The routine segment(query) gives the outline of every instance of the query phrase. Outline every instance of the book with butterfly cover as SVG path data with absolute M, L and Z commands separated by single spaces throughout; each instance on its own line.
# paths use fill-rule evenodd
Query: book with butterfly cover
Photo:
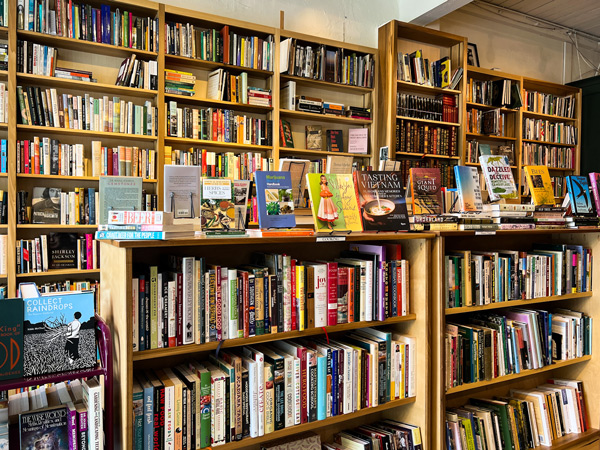
M 410 168 L 410 184 L 412 204 L 412 211 L 413 215 L 428 214 L 442 214 L 442 193 L 441 174 L 439 168 Z
M 580 176 L 572 175 L 570 176 L 566 176 L 567 188 L 573 214 L 578 215 L 589 215 L 593 213 L 593 208 L 590 196 L 589 187 L 587 179 L 585 176 Z

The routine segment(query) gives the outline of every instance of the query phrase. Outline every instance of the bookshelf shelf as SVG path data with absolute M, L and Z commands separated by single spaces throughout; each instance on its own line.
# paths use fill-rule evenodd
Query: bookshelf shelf
M 226 109 L 231 109 L 237 111 L 250 112 L 252 113 L 265 114 L 272 111 L 273 107 L 255 105 L 211 99 L 196 97 L 198 96 L 192 96 L 178 95 L 165 93 L 165 98 L 171 100 L 176 100 L 181 103 L 186 104 L 206 105 L 208 106 L 212 105 Z
M 156 141 L 158 137 L 154 136 L 140 135 L 135 134 L 108 132 L 104 132 L 88 130 L 81 130 L 66 128 L 50 127 L 30 125 L 24 125 L 20 124 L 16 126 L 18 131 L 27 132 L 70 135 L 87 136 L 99 138 L 125 139 L 129 140 L 150 141 Z
M 96 224 L 89 225 L 83 224 L 76 225 L 54 224 L 17 224 L 17 229 L 43 229 L 48 230 L 49 228 L 54 229 L 95 229 L 99 226 Z
M 404 120 L 417 122 L 426 123 L 434 125 L 446 126 L 459 127 L 460 125 L 459 123 L 449 122 L 440 121 L 424 119 L 416 118 L 405 116 L 397 115 L 396 118 Z
M 473 102 L 468 101 L 464 104 L 469 108 L 473 108 L 491 110 L 500 109 L 500 111 L 510 113 L 515 113 L 519 112 L 519 109 L 513 109 L 504 107 L 500 107 L 489 105 Z
M 180 67 L 184 67 L 192 69 L 197 69 L 212 70 L 222 68 L 227 70 L 232 74 L 239 74 L 242 72 L 247 72 L 249 76 L 260 78 L 266 78 L 272 76 L 274 72 L 251 68 L 211 61 L 190 58 L 182 56 L 172 55 L 165 54 L 165 65 L 169 67 L 175 66 Z
M 511 374 L 479 382 L 465 384 L 451 388 L 446 391 L 446 395 L 448 396 L 461 393 L 472 390 L 484 388 L 505 382 L 527 377 L 565 367 L 590 361 L 592 357 L 591 355 L 581 357 L 557 362 L 538 369 L 524 370 L 520 373 L 516 374 Z
M 54 77 L 21 73 L 17 73 L 17 78 L 18 82 L 51 87 L 60 87 L 69 89 L 103 93 L 135 97 L 148 98 L 153 97 L 157 95 L 157 91 L 147 89 L 143 89 L 119 86 L 103 83 L 97 83 L 74 80 L 65 79 Z
M 128 57 L 134 53 L 139 57 L 155 59 L 158 55 L 156 52 L 135 49 L 94 42 L 47 34 L 23 30 L 17 30 L 17 35 L 19 39 L 34 41 L 46 45 L 82 52 L 86 52 L 108 56 L 121 57 Z
M 600 436 L 600 430 L 596 429 L 590 429 L 585 432 L 581 433 L 570 434 L 562 437 L 553 441 L 553 445 L 546 447 L 549 450 L 564 450 L 581 448 L 582 449 L 589 444 L 589 441 Z M 581 444 L 584 447 L 580 447 Z
M 59 269 L 55 270 L 51 270 L 44 272 L 16 273 L 17 278 L 41 277 L 62 276 L 66 276 L 96 274 L 100 274 L 100 269 L 88 269 L 90 270 L 82 269 Z
M 34 179 L 46 179 L 50 180 L 53 179 L 57 180 L 80 181 L 99 181 L 99 177 L 89 176 L 71 176 L 55 175 L 33 174 L 24 174 L 20 173 L 22 174 L 17 174 L 17 177 L 27 179 L 27 178 Z M 144 179 L 142 183 L 157 183 L 157 179 Z
M 267 146 L 248 144 L 243 144 L 214 141 L 195 139 L 187 138 L 165 137 L 164 139 L 165 143 L 174 144 L 179 144 L 195 146 L 209 146 L 227 149 L 235 149 L 251 151 L 268 151 L 272 149 L 272 146 Z
M 0 173 L 0 178 L 7 178 L 8 176 L 8 174 L 6 173 Z
M 544 297 L 522 300 L 509 300 L 511 301 L 493 303 L 486 305 L 468 306 L 464 307 L 450 308 L 445 308 L 445 315 L 451 315 L 462 314 L 495 309 L 537 304 L 565 300 L 593 297 L 593 292 L 589 292 L 574 293 L 570 294 Z
M 9 71 L 5 70 L 0 70 L 0 77 L 4 77 L 2 78 L 8 77 L 9 73 Z
M 9 227 L 8 226 L 7 224 L 0 224 L 0 230 L 5 230 Z
M 7 39 L 8 37 L 9 30 L 8 27 L 0 27 L 0 38 L 3 39 Z
M 365 158 L 369 158 L 370 156 L 369 154 L 365 154 L 342 152 L 329 152 L 322 150 L 312 150 L 296 148 L 292 148 L 280 147 L 279 152 L 287 154 L 302 154 L 319 156 L 324 158 L 329 155 L 347 156 L 352 157 Z
M 539 113 L 528 111 L 523 110 L 522 113 L 525 118 L 533 118 L 546 120 L 560 122 L 577 122 L 578 118 L 571 118 L 554 115 Z
M 368 327 L 383 326 L 417 320 L 415 314 L 410 314 L 406 316 L 391 318 L 384 321 L 355 322 L 333 326 L 310 328 L 304 330 L 262 335 L 243 339 L 229 339 L 222 341 L 221 348 L 226 348 L 237 347 L 275 341 L 283 339 L 292 339 L 313 336 L 318 336 L 326 334 L 343 332 Z M 149 360 L 171 356 L 196 353 L 215 350 L 219 346 L 219 342 L 211 342 L 203 344 L 194 344 L 168 348 L 147 350 L 133 353 L 133 362 Z
M 399 89 L 410 91 L 426 93 L 431 95 L 444 94 L 449 94 L 458 95 L 462 93 L 460 90 L 445 88 L 440 88 L 432 86 L 416 84 L 417 83 L 408 82 L 400 80 L 397 80 L 397 84 Z
M 332 115 L 328 114 L 321 114 L 299 111 L 280 109 L 280 115 L 284 117 L 296 118 L 303 120 L 308 120 L 320 122 L 328 122 L 357 125 L 369 125 L 374 122 L 371 120 L 350 118 L 350 117 Z
M 282 74 L 280 77 L 281 82 L 290 81 L 295 81 L 300 86 L 305 86 L 330 90 L 337 90 L 343 92 L 362 94 L 373 92 L 374 88 L 365 87 L 325 81 L 292 75 Z
M 466 135 L 467 137 L 471 137 L 480 139 L 485 140 L 507 141 L 515 141 L 518 139 L 514 137 L 488 135 L 477 133 L 467 132 Z
M 523 138 L 522 141 L 524 142 L 541 144 L 551 146 L 575 147 L 579 144 L 573 144 L 559 143 L 555 142 L 543 141 L 528 139 Z
M 0 129 L 8 129 L 8 124 L 6 123 L 0 123 Z

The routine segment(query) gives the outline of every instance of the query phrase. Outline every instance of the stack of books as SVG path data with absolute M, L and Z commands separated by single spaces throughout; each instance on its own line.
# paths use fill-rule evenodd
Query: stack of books
M 335 450 L 346 449 L 367 450 L 377 448 L 388 448 L 400 450 L 422 450 L 423 446 L 420 427 L 410 424 L 388 419 L 368 425 L 362 425 L 352 429 L 343 431 L 335 435 L 333 444 L 323 443 L 321 447 L 324 450 Z
M 323 113 L 323 102 L 321 98 L 302 96 L 296 96 L 296 107 L 298 111 L 308 112 L 313 113 L 319 114 Z
M 347 117 L 360 119 L 371 120 L 371 109 L 369 108 L 354 106 L 346 106 L 345 113 Z
M 526 204 L 500 204 L 496 203 L 483 205 L 483 211 L 487 213 L 493 219 L 493 223 L 497 225 L 498 229 L 503 230 L 511 230 L 532 229 L 536 228 L 534 215 L 535 207 L 534 205 Z
M 271 90 L 257 87 L 248 87 L 247 92 L 247 103 L 251 105 L 270 107 L 272 103 L 272 97 Z
M 165 93 L 170 94 L 193 96 L 195 95 L 195 90 L 196 76 L 189 72 L 185 72 L 169 69 L 165 69 Z
M 161 211 L 110 211 L 108 217 L 108 224 L 100 224 L 94 238 L 101 240 L 162 240 L 174 238 L 193 238 L 195 234 L 193 224 L 174 224 L 172 214 Z
M 565 228 L 567 222 L 565 217 L 566 207 L 545 205 L 537 205 L 533 214 L 535 224 L 535 228 L 542 229 L 552 229 Z
M 344 111 L 344 104 L 325 101 L 324 103 L 323 101 L 323 113 L 326 114 L 330 114 L 340 116 L 344 116 L 345 112 Z

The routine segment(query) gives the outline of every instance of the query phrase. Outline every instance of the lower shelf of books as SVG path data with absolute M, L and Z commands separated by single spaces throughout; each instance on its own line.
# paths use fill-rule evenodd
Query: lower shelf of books
M 484 388 L 493 385 L 512 381 L 517 379 L 535 375 L 545 372 L 551 371 L 560 368 L 577 364 L 591 360 L 592 356 L 590 354 L 582 357 L 556 362 L 550 365 L 545 366 L 538 369 L 524 370 L 519 373 L 511 374 L 502 376 L 488 380 L 481 381 L 473 383 L 468 383 L 450 388 L 446 392 L 447 396 L 464 392 Z

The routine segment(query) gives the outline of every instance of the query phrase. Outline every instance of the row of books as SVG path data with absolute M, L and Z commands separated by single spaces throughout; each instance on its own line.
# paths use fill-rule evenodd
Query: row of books
M 423 450 L 423 444 L 420 427 L 415 425 L 389 419 L 385 419 L 378 422 L 367 425 L 361 425 L 350 430 L 345 430 L 338 433 L 333 437 L 334 443 L 323 443 L 319 447 L 305 446 L 306 450 L 343 450 L 347 449 L 364 450 L 389 448 L 391 450 Z M 285 450 L 280 446 L 274 447 L 270 446 L 264 450 Z
M 420 153 L 449 156 L 458 156 L 457 127 L 448 127 L 429 125 L 399 118 L 396 122 L 396 152 Z
M 455 96 L 451 95 L 441 95 L 434 98 L 397 92 L 397 115 L 422 119 L 458 123 L 458 109 L 455 102 Z
M 33 239 L 26 240 L 22 239 L 16 241 L 16 274 L 26 273 L 45 272 L 49 270 L 67 269 L 90 270 L 99 268 L 100 259 L 98 242 L 94 238 L 94 234 L 87 234 L 80 236 L 75 233 L 50 233 L 46 235 L 41 235 Z
M 114 85 L 143 89 L 158 90 L 158 63 L 156 60 L 144 61 L 137 59 L 135 53 L 122 62 Z
M 402 159 L 394 161 L 390 160 L 385 162 L 385 170 L 390 170 L 397 171 L 401 174 L 401 178 L 404 186 L 409 186 L 410 173 L 410 169 L 439 169 L 439 178 L 441 185 L 439 186 L 454 186 L 455 182 L 453 163 L 432 158 L 431 160 L 417 159 Z
M 165 106 L 168 112 L 167 121 L 167 135 L 175 137 L 208 140 L 219 142 L 259 145 L 272 145 L 272 128 L 270 120 L 237 114 L 234 110 L 215 108 L 200 108 L 178 107 L 177 102 L 171 101 Z
M 522 106 L 522 100 L 518 83 L 507 79 L 491 80 L 477 80 L 470 78 L 467 87 L 467 101 L 490 106 L 514 108 L 518 108 Z
M 576 380 L 554 378 L 532 389 L 511 389 L 506 396 L 490 398 L 470 399 L 469 404 L 446 410 L 446 446 L 447 450 L 472 448 L 479 449 L 519 448 L 523 449 L 541 446 L 551 447 L 555 440 L 563 436 L 587 431 L 591 426 L 583 388 L 583 382 Z
M 101 146 L 101 141 L 92 141 L 92 176 L 129 176 L 140 177 L 143 179 L 157 179 L 157 151 L 153 149 L 141 149 L 135 146 L 119 146 L 114 148 Z
M 97 188 L 74 188 L 74 191 L 68 192 L 62 192 L 61 188 L 38 187 L 34 187 L 32 198 L 32 212 L 31 223 L 36 224 L 88 225 L 97 223 L 99 202 L 98 196 L 99 194 Z
M 268 71 L 273 71 L 274 49 L 274 39 L 271 34 L 265 37 L 241 35 L 231 30 L 227 24 L 221 30 L 200 28 L 189 23 L 166 22 L 166 54 L 204 60 Z
M 7 428 L 9 423 L 18 424 L 18 433 L 4 436 L 0 431 L 0 439 L 6 438 L 6 447 L 32 448 L 42 442 L 53 443 L 63 443 L 73 450 L 85 450 L 95 448 L 103 448 L 104 442 L 102 388 L 97 378 L 73 380 L 68 383 L 62 382 L 44 385 L 20 392 L 15 390 L 5 392 L 8 401 L 0 401 L 0 411 L 8 409 L 2 416 L 6 418 L 6 422 L 0 422 L 0 430 Z M 12 442 L 8 439 L 18 436 L 20 444 Z
M 272 160 L 264 157 L 261 153 L 244 152 L 237 155 L 232 152 L 220 153 L 209 152 L 205 149 L 195 148 L 184 150 L 173 149 L 169 146 L 165 146 L 165 165 L 189 165 L 202 166 L 201 177 L 220 177 L 229 178 L 233 180 L 249 180 L 253 178 L 254 172 L 261 170 L 271 170 Z
M 56 281 L 46 282 L 42 284 L 37 284 L 37 288 L 40 293 L 48 293 L 74 291 L 90 291 L 94 292 L 95 301 L 97 305 L 100 289 L 100 282 L 97 280 L 75 280 L 65 279 L 60 281 Z
M 553 94 L 543 93 L 535 91 L 525 90 L 524 106 L 525 110 L 533 112 L 570 118 L 574 118 L 576 111 L 576 96 L 573 94 L 565 96 L 560 96 Z
M 454 82 L 451 67 L 451 61 L 447 56 L 435 61 L 430 62 L 429 59 L 423 57 L 423 50 L 418 50 L 409 54 L 398 53 L 397 58 L 397 80 L 431 86 L 444 88 L 449 87 Z
M 576 145 L 577 143 L 577 127 L 563 123 L 559 123 L 540 119 L 525 118 L 523 122 L 523 139 L 527 139 L 548 142 Z
M 490 144 L 485 144 L 475 140 L 467 140 L 466 145 L 466 154 L 465 158 L 466 162 L 471 163 L 478 164 L 480 155 L 502 155 L 507 157 L 509 166 L 516 166 L 515 159 L 514 143 L 510 143 L 492 148 Z
M 171 258 L 168 271 L 154 266 L 138 271 L 139 275 L 134 280 L 134 340 L 134 351 L 240 338 L 362 321 L 383 320 L 391 317 L 406 316 L 409 312 L 409 262 L 400 258 L 400 246 L 394 245 L 384 246 L 357 245 L 334 261 L 312 262 L 299 261 L 288 255 L 270 254 L 255 254 L 253 264 L 231 268 L 207 264 L 204 258 Z M 141 231 L 155 228 L 141 225 Z
M 499 313 L 481 314 L 469 316 L 467 324 L 447 323 L 445 335 L 446 389 L 465 384 L 489 380 L 510 374 L 517 374 L 527 370 L 539 369 L 559 361 L 578 358 L 591 354 L 592 318 L 580 312 L 557 308 L 553 313 L 543 310 L 519 309 L 506 309 Z
M 565 178 L 561 176 L 553 176 L 552 178 L 551 176 L 551 181 L 554 192 L 555 199 L 556 198 L 561 198 L 565 196 L 567 192 Z
M 8 98 L 9 96 L 6 83 L 2 82 L 0 85 L 0 123 L 8 123 Z
M 280 72 L 284 74 L 355 86 L 368 87 L 373 87 L 375 63 L 373 56 L 369 54 L 358 54 L 354 51 L 324 45 L 299 42 L 293 38 L 288 38 L 281 41 L 280 46 L 281 63 Z
M 474 133 L 499 136 L 506 136 L 506 113 L 498 109 L 483 111 L 476 109 L 471 109 L 467 111 L 467 133 Z
M 17 28 L 25 30 L 112 45 L 157 52 L 159 44 L 159 29 L 158 18 L 134 16 L 131 12 L 122 11 L 118 8 L 111 10 L 111 6 L 102 4 L 98 9 L 88 4 L 79 4 L 65 0 L 57 0 L 53 2 L 46 0 L 21 0 L 17 8 Z
M 447 283 L 445 304 L 447 308 L 470 306 L 477 306 L 506 301 L 528 299 L 591 291 L 592 256 L 590 249 L 575 245 L 545 244 L 534 244 L 532 251 L 518 251 L 506 250 L 491 252 L 476 252 L 467 250 L 447 253 L 445 257 L 445 271 Z M 523 217 L 516 217 L 515 220 L 526 221 Z M 503 218 L 499 217 L 492 220 L 500 222 Z
M 56 88 L 46 89 L 28 86 L 24 87 L 18 86 L 17 90 L 21 124 L 30 125 L 105 132 L 126 133 L 131 134 L 157 136 L 157 108 L 148 100 L 142 105 L 136 105 L 130 101 L 122 100 L 118 97 L 110 97 L 95 98 L 89 95 L 58 94 Z
M 220 68 L 208 74 L 207 98 L 222 101 L 226 101 L 243 104 L 247 104 L 270 107 L 271 105 L 271 90 L 257 87 L 248 86 L 248 75 L 245 71 L 237 75 L 233 75 L 224 69 Z
M 17 40 L 17 72 L 38 75 L 55 77 L 55 71 L 58 58 L 58 51 L 56 48 L 24 40 Z
M 134 379 L 134 446 L 149 439 L 154 442 L 154 448 L 168 448 L 173 443 L 175 448 L 204 448 L 265 435 L 296 425 L 313 422 L 380 405 L 393 400 L 415 396 L 416 381 L 416 340 L 412 337 L 366 328 L 346 335 L 343 339 L 326 341 L 319 339 L 292 341 L 277 341 L 268 346 L 245 347 L 232 351 L 221 350 L 218 356 L 210 355 L 206 361 L 189 361 L 174 367 L 136 373 Z
M 573 168 L 575 164 L 576 149 L 571 147 L 557 147 L 534 143 L 523 142 L 522 163 L 524 165 L 544 165 L 553 168 Z
M 164 73 L 165 77 L 165 93 L 170 94 L 179 95 L 194 96 L 195 92 L 196 76 L 190 72 L 186 72 L 169 69 L 165 69 Z

